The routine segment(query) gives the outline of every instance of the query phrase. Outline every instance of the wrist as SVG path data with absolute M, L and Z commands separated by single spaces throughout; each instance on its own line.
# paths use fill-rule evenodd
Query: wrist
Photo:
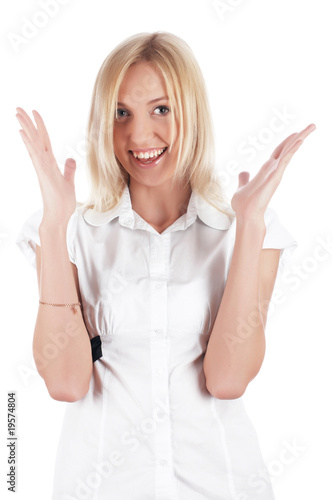
M 68 222 L 47 220 L 46 219 L 42 219 L 38 231 L 41 238 L 47 237 L 50 235 L 54 235 L 58 237 L 62 235 L 66 235 L 67 230 Z
M 258 218 L 254 218 L 236 217 L 236 231 L 237 235 L 242 235 L 250 237 L 256 241 L 263 241 L 265 237 L 266 233 L 266 225 L 263 217 Z

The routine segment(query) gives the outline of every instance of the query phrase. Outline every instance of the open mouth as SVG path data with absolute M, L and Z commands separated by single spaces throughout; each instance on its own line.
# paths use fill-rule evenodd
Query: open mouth
M 137 154 L 130 150 L 130 152 L 133 156 L 135 160 L 139 163 L 144 165 L 148 165 L 154 163 L 161 158 L 167 149 L 167 147 L 157 150 L 153 151 L 153 155 L 151 157 L 151 152 L 148 157 L 146 157 L 148 153 L 141 153 Z

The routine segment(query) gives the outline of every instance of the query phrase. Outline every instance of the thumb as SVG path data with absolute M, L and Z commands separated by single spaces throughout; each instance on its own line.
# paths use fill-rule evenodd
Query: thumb
M 65 179 L 73 183 L 74 183 L 74 179 L 76 168 L 76 161 L 72 158 L 67 158 L 64 167 L 64 174 L 63 174 Z
M 238 176 L 238 187 L 240 188 L 244 186 L 249 182 L 250 174 L 251 173 L 247 172 L 243 171 L 245 172 L 240 172 Z

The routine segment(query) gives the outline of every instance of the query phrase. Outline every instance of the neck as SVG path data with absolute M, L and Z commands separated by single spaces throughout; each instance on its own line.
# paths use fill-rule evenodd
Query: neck
M 158 186 L 147 186 L 136 182 L 132 178 L 128 185 L 130 193 L 132 208 L 138 215 L 156 229 L 161 232 L 169 226 L 186 212 L 192 191 L 190 184 L 180 186 L 176 185 L 171 189 L 170 184 L 165 184 Z

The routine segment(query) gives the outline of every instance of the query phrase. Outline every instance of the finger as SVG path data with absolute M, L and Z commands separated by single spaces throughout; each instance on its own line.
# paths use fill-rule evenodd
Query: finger
M 316 129 L 316 125 L 313 123 L 311 124 L 310 124 L 302 130 L 299 134 L 299 138 L 302 139 L 306 138 L 308 135 Z
M 65 163 L 64 170 L 64 174 L 63 174 L 65 179 L 74 184 L 74 178 L 76 170 L 76 162 L 74 159 L 70 158 L 68 158 Z
M 38 168 L 36 164 L 40 159 L 40 153 L 44 151 L 45 155 L 44 147 L 38 132 L 33 133 L 27 124 L 27 121 L 21 116 L 17 116 L 18 120 L 23 130 L 20 130 L 20 134 L 24 142 L 30 156 L 34 164 Z
M 298 134 L 297 133 L 293 133 L 285 139 L 276 147 L 271 156 L 271 159 L 278 159 L 279 156 L 283 149 L 288 143 L 292 142 L 295 137 L 297 137 Z
M 285 168 L 294 154 L 299 148 L 303 143 L 305 141 L 302 139 L 298 139 L 289 149 L 288 151 L 283 152 L 279 159 L 279 165 L 280 165 Z
M 280 182 L 286 168 L 292 157 L 302 144 L 307 136 L 316 129 L 315 124 L 310 124 L 299 133 L 292 134 L 283 141 L 274 151 L 268 161 L 264 163 L 264 164 L 255 176 L 251 182 L 258 186 L 270 181 L 270 177 L 273 173 L 274 180 Z
M 316 127 L 314 124 L 311 124 L 307 126 L 307 127 L 297 134 L 297 135 L 289 145 L 288 143 L 282 152 L 281 151 L 280 158 L 284 155 L 288 153 L 288 152 L 298 140 L 302 140 L 302 143 L 306 137 L 312 132 L 314 131 Z
M 30 157 L 36 169 L 38 169 L 38 152 L 27 134 L 24 130 L 19 130 L 19 132 L 26 147 Z
M 278 159 L 271 160 L 269 166 L 265 169 L 264 176 L 262 175 L 260 179 L 259 188 L 266 190 L 266 192 L 272 196 L 275 191 L 279 185 L 282 179 L 285 170 L 293 155 L 299 148 L 303 142 L 303 140 L 298 140 L 292 147 L 290 151 L 286 154 L 282 160 Z
M 43 144 L 45 148 L 45 151 L 52 151 L 51 143 L 49 137 L 46 127 L 42 118 L 40 114 L 35 110 L 32 111 L 36 122 L 37 128 L 40 134 Z
M 278 159 L 281 155 L 282 153 L 286 153 L 295 143 L 298 139 L 302 139 L 303 140 L 312 132 L 316 129 L 316 125 L 312 123 L 312 124 L 309 125 L 299 133 L 294 133 L 289 136 L 277 146 L 277 147 L 273 152 L 271 156 L 272 159 Z
M 18 107 L 16 108 L 18 115 L 17 117 L 22 119 L 22 120 L 26 125 L 30 132 L 31 130 L 31 135 L 32 137 L 37 134 L 37 130 L 34 123 L 33 122 L 30 117 L 25 111 L 23 108 Z
M 273 160 L 270 164 L 266 171 L 269 176 L 275 174 L 276 179 L 280 182 L 286 168 L 290 161 L 292 157 L 299 148 L 303 143 L 303 139 L 299 139 L 290 147 L 289 151 L 283 154 L 283 156 L 278 159 Z
M 28 121 L 25 116 L 19 113 L 17 113 L 16 116 L 21 126 L 24 130 L 32 142 L 33 141 L 37 138 L 36 137 L 37 131 L 33 129 Z
M 249 172 L 240 172 L 238 176 L 238 187 L 240 188 L 247 184 L 249 182 L 250 174 Z

